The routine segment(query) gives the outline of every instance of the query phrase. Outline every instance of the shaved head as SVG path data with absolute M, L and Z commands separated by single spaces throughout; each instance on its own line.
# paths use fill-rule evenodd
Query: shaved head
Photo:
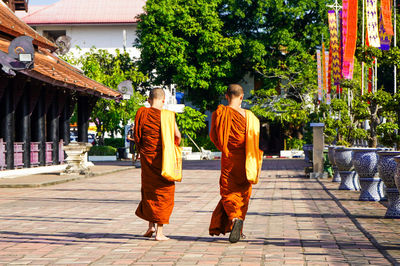
M 165 97 L 165 93 L 163 89 L 158 87 L 153 89 L 150 92 L 149 99 L 151 100 L 155 100 L 155 99 L 159 100 L 163 100 Z
M 234 98 L 239 97 L 245 94 L 244 93 L 242 86 L 238 84 L 230 84 L 228 87 L 226 94 L 229 98 Z

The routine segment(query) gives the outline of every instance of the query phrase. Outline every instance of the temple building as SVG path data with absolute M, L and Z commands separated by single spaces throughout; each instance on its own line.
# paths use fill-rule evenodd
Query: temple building
M 64 159 L 63 145 L 68 145 L 70 137 L 70 119 L 73 112 L 77 108 L 78 130 L 78 142 L 88 142 L 88 128 L 91 109 L 99 98 L 104 98 L 117 100 L 122 99 L 122 95 L 118 92 L 84 76 L 82 71 L 70 65 L 57 57 L 54 53 L 58 48 L 55 44 L 35 31 L 16 16 L 14 10 L 27 10 L 27 1 L 16 0 L 0 1 L 0 121 L 0 169 L 28 168 L 35 166 L 56 165 L 62 163 Z

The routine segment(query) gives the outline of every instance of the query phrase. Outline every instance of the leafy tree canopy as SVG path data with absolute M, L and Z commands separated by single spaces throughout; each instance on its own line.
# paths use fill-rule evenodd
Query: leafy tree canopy
M 119 50 L 115 50 L 116 54 L 112 54 L 106 50 L 93 48 L 88 52 L 77 58 L 70 55 L 63 58 L 71 64 L 79 66 L 83 70 L 85 75 L 107 86 L 116 90 L 119 83 L 126 80 L 131 80 L 135 86 L 146 79 L 145 75 L 138 71 L 128 53 L 123 50 L 122 54 Z M 136 112 L 142 105 L 145 99 L 139 92 L 134 91 L 133 97 L 129 100 L 123 100 L 119 102 L 103 99 L 98 100 L 91 114 L 91 122 L 95 122 L 97 129 L 97 137 L 101 145 L 104 139 L 104 133 L 107 132 L 113 135 L 117 133 L 124 134 L 124 130 L 123 126 L 127 124 L 130 120 L 134 119 Z
M 240 81 L 247 72 L 258 73 L 264 81 L 264 86 L 255 97 L 263 98 L 264 90 L 275 89 L 279 86 L 292 90 L 296 100 L 301 92 L 315 90 L 315 71 L 311 71 L 315 46 L 320 45 L 321 35 L 328 36 L 326 21 L 326 1 L 322 0 L 201 0 L 147 0 L 145 9 L 145 13 L 141 15 L 138 27 L 138 46 L 141 50 L 140 69 L 149 74 L 153 83 L 162 85 L 177 84 L 180 89 L 188 91 L 188 99 L 202 109 L 214 109 L 219 102 L 219 96 L 225 91 L 227 83 Z M 283 79 L 288 81 L 283 85 L 279 85 Z

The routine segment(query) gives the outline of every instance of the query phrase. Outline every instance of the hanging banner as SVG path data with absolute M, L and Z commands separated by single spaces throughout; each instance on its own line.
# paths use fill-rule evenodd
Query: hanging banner
M 343 66 L 344 78 L 349 79 L 353 79 L 354 59 L 354 55 L 356 46 L 357 34 L 357 24 L 358 0 L 348 0 L 347 17 L 347 26 L 345 43 L 344 50 Z
M 392 36 L 388 34 L 387 33 L 384 26 L 382 14 L 380 14 L 379 27 L 380 46 L 380 49 L 386 51 L 390 49 L 391 41 Z
M 348 68 L 345 68 L 344 55 L 346 45 L 347 35 L 348 12 L 348 8 L 349 4 L 348 1 L 350 0 L 343 0 L 342 3 L 342 18 L 341 16 L 342 24 L 342 42 L 341 53 L 342 77 L 343 78 L 347 77 L 349 72 Z
M 323 42 L 322 45 L 322 77 L 323 83 L 322 98 L 326 91 L 327 87 L 327 77 L 326 79 L 327 71 L 326 66 L 328 59 L 326 55 L 325 48 L 325 46 Z
M 322 66 L 321 57 L 321 51 L 319 50 L 317 50 L 317 62 L 318 80 L 318 100 L 321 101 L 322 101 L 322 97 L 323 93 L 322 94 L 323 88 L 322 69 L 321 64 Z
M 373 75 L 372 70 L 372 68 L 369 68 L 368 77 L 368 93 L 371 93 L 372 91 L 372 73 Z
M 377 0 L 367 0 L 366 3 L 366 11 L 367 29 L 369 44 L 371 47 L 380 48 L 379 29 L 378 25 L 377 4 Z
M 343 25 L 343 17 L 342 10 L 340 10 L 339 13 L 339 43 L 340 43 L 339 47 L 340 65 L 340 79 L 343 79 L 343 34 L 342 36 L 343 30 L 342 31 Z M 339 96 L 342 92 L 342 88 L 340 86 L 340 84 L 336 85 L 336 92 Z
M 391 7 L 391 1 L 389 0 L 381 0 L 381 12 L 383 25 L 386 33 L 387 34 L 391 36 L 395 35 L 394 34 L 392 22 Z
M 329 52 L 325 52 L 328 54 L 326 56 L 329 58 L 328 63 L 328 65 L 326 69 L 327 71 L 327 85 L 326 98 L 326 102 L 329 106 L 331 100 L 330 98 L 332 83 L 332 49 L 330 49 Z
M 335 11 L 329 9 L 328 13 L 328 17 L 330 33 L 330 50 L 332 50 L 332 72 L 334 83 L 335 85 L 339 84 L 340 78 L 340 70 L 341 66 L 340 61 L 339 46 L 339 42 L 337 26 L 337 21 Z

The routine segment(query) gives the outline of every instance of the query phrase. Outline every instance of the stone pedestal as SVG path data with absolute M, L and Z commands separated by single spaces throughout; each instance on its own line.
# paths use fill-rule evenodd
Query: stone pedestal
M 87 153 L 92 146 L 90 143 L 80 142 L 73 142 L 68 145 L 64 146 L 64 150 L 67 154 L 66 163 L 67 161 L 67 166 L 65 170 L 61 175 L 91 175 L 90 167 L 94 165 L 87 161 Z
M 323 123 L 311 123 L 310 125 L 313 129 L 313 159 L 312 157 L 313 163 L 313 171 L 310 175 L 311 178 L 323 178 L 324 176 L 324 164 L 323 160 L 324 142 L 324 137 L 323 133 L 324 125 Z

